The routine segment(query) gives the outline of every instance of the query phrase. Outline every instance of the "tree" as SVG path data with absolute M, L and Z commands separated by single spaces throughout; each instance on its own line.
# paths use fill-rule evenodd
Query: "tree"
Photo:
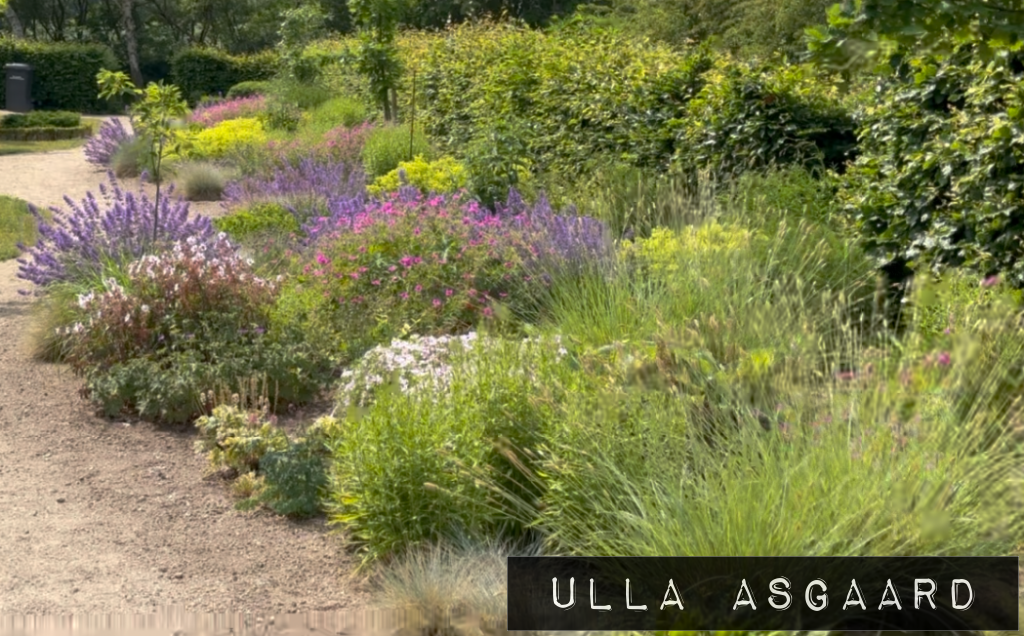
M 395 40 L 398 23 L 406 7 L 402 0 L 350 0 L 349 5 L 354 23 L 360 31 L 360 43 L 356 60 L 359 71 L 367 77 L 371 94 L 384 113 L 386 120 L 391 121 L 398 117 L 391 94 L 397 87 L 402 71 Z
M 123 16 L 124 30 L 123 35 L 131 78 L 137 87 L 141 87 L 144 81 L 142 75 L 139 60 L 138 42 L 134 16 L 133 16 L 135 0 L 121 0 L 121 8 Z

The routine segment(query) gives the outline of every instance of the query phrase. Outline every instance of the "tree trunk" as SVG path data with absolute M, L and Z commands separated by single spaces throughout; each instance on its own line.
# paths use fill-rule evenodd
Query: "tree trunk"
M 137 36 L 133 12 L 134 6 L 134 0 L 121 0 L 121 6 L 123 15 L 124 27 L 124 41 L 128 60 L 130 76 L 135 84 L 140 88 L 143 86 L 144 81 L 142 75 L 139 61 Z
M 5 18 L 11 28 L 14 38 L 20 39 L 24 39 L 25 36 L 23 26 L 14 9 L 12 4 L 9 1 L 5 10 Z

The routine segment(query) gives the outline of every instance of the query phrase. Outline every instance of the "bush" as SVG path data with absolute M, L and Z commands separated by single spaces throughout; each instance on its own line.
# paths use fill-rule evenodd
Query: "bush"
M 270 81 L 245 81 L 234 85 L 227 91 L 226 96 L 229 100 L 258 96 L 264 96 L 269 93 L 271 85 Z
M 255 276 L 248 261 L 242 259 L 225 237 L 206 248 L 196 241 L 176 243 L 172 251 L 142 258 L 128 266 L 124 286 L 109 278 L 101 289 L 79 297 L 81 312 L 78 322 L 66 328 L 70 343 L 67 360 L 86 380 L 88 394 L 109 416 L 130 411 L 148 419 L 175 422 L 191 420 L 205 409 L 204 392 L 222 387 L 235 392 L 252 377 L 261 378 L 274 408 L 310 399 L 321 387 L 316 354 L 295 341 L 286 341 L 268 334 L 270 310 L 276 298 L 275 284 Z
M 358 166 L 341 162 L 319 163 L 307 157 L 296 166 L 286 163 L 266 178 L 249 177 L 229 184 L 225 192 L 226 199 L 232 204 L 248 205 L 256 202 L 271 201 L 284 205 L 301 224 L 328 214 L 333 205 L 361 205 L 366 199 L 364 175 Z
M 259 118 L 260 122 L 269 130 L 279 130 L 289 132 L 296 132 L 302 119 L 302 112 L 296 105 L 284 102 L 276 98 L 269 102 L 264 111 L 260 113 Z
M 180 87 L 182 93 L 191 103 L 195 103 L 204 95 L 222 94 L 241 82 L 250 81 L 264 81 L 272 79 L 280 69 L 280 59 L 274 51 L 268 51 L 253 55 L 235 56 L 211 48 L 189 48 L 178 53 L 171 59 L 171 75 L 173 83 Z
M 157 225 L 156 238 L 158 245 L 189 239 L 203 245 L 213 239 L 213 230 L 208 218 L 200 216 L 189 220 L 188 204 L 180 201 L 172 202 L 173 187 L 160 199 L 159 210 L 145 192 L 134 194 L 121 188 L 113 174 L 108 174 L 110 189 L 100 184 L 100 200 L 90 192 L 79 205 L 66 198 L 70 212 L 53 208 L 54 220 L 49 223 L 37 209 L 31 208 L 38 222 L 40 239 L 34 247 L 25 250 L 31 259 L 20 258 L 18 277 L 29 281 L 42 288 L 59 281 L 91 281 L 110 264 L 125 264 L 139 257 L 153 247 L 154 221 Z
M 276 80 L 271 85 L 271 91 L 269 97 L 278 101 L 295 106 L 304 111 L 311 110 L 320 106 L 332 98 L 333 94 L 325 87 L 318 83 L 307 83 L 288 80 Z
M 373 129 L 373 125 L 368 123 L 352 128 L 339 127 L 322 134 L 307 135 L 303 133 L 288 141 L 272 141 L 264 146 L 243 148 L 231 154 L 232 163 L 238 167 L 243 175 L 253 178 L 267 178 L 278 170 L 288 167 L 297 168 L 304 162 L 332 164 L 361 165 L 362 144 Z
M 265 410 L 246 412 L 237 403 L 230 405 L 224 404 L 215 406 L 210 414 L 198 418 L 195 423 L 199 435 L 195 443 L 196 453 L 206 453 L 211 470 L 226 468 L 241 474 L 259 471 L 262 459 L 269 452 L 286 449 L 290 443 L 284 432 L 274 426 L 273 417 Z
M 42 110 L 62 110 L 80 113 L 103 113 L 116 109 L 116 105 L 100 99 L 97 94 L 95 77 L 103 69 L 111 70 L 121 67 L 109 47 L 97 44 L 66 43 L 49 43 L 30 40 L 0 37 L 0 68 L 9 63 L 26 63 L 33 67 L 32 97 L 35 108 Z M 5 81 L 0 86 L 0 103 L 5 103 Z
M 409 130 L 400 126 L 391 125 L 375 128 L 366 138 L 362 153 L 363 162 L 367 175 L 372 178 L 381 177 L 396 169 L 402 161 L 409 161 L 418 156 L 422 156 L 428 161 L 433 159 L 435 154 L 425 134 L 419 130 L 414 131 L 410 154 L 410 137 Z
M 336 97 L 325 102 L 312 111 L 308 127 L 319 132 L 342 127 L 350 128 L 358 126 L 366 122 L 369 117 L 368 109 L 359 101 L 349 97 Z
M 798 67 L 773 65 L 767 66 L 748 65 L 724 59 L 705 76 L 706 83 L 698 95 L 690 101 L 680 125 L 674 160 L 689 170 L 709 169 L 717 178 L 735 177 L 745 171 L 794 164 L 840 169 L 852 158 L 856 143 L 855 125 L 851 116 L 842 106 L 834 89 L 827 87 Z
M 703 73 L 711 67 L 713 57 L 703 48 L 685 54 L 607 33 L 568 31 L 546 34 L 511 25 L 459 25 L 447 37 L 434 39 L 423 59 L 423 101 L 416 110 L 430 136 L 446 140 L 448 150 L 462 159 L 461 151 L 473 140 L 488 136 L 491 129 L 520 128 L 524 134 L 518 138 L 525 148 L 524 157 L 535 171 L 579 176 L 595 159 L 607 155 L 644 167 L 665 168 L 674 154 L 677 142 L 671 123 L 684 117 L 687 103 L 704 85 Z
M 189 157 L 200 159 L 219 159 L 224 157 L 239 146 L 250 146 L 266 143 L 266 135 L 263 127 L 258 119 L 250 118 L 240 118 L 227 120 L 194 134 L 190 136 L 190 146 L 187 153 Z
M 213 220 L 213 224 L 218 231 L 225 232 L 235 240 L 243 241 L 257 235 L 265 233 L 274 233 L 291 234 L 297 232 L 300 226 L 295 216 L 286 208 L 280 204 L 269 202 L 259 202 L 233 212 L 227 216 L 219 217 Z
M 135 136 L 129 133 L 120 119 L 111 119 L 106 121 L 101 125 L 97 135 L 90 138 L 84 146 L 85 155 L 88 162 L 95 165 L 107 168 L 112 167 L 113 158 L 123 146 L 133 141 Z
M 408 185 L 414 186 L 426 194 L 435 193 L 452 193 L 466 186 L 466 171 L 460 163 L 450 157 L 443 157 L 431 162 L 426 161 L 423 156 L 418 156 L 412 161 L 399 163 L 398 168 L 376 179 L 367 189 L 371 195 L 378 196 L 385 193 L 398 191 L 401 186 Z
M 177 182 L 186 199 L 190 201 L 216 201 L 221 199 L 226 185 L 227 179 L 221 167 L 215 164 L 199 162 L 201 163 L 189 163 L 179 168 L 176 172 Z
M 63 111 L 35 111 L 25 114 L 9 114 L 0 118 L 0 128 L 7 129 L 52 127 L 57 128 L 75 128 L 81 126 L 81 117 L 78 113 Z
M 1022 78 L 1020 54 L 1008 51 L 986 62 L 972 45 L 963 45 L 946 58 L 916 57 L 909 60 L 905 70 L 880 79 L 878 96 L 860 112 L 861 153 L 839 195 L 871 253 L 896 281 L 923 267 L 970 267 L 980 277 L 1001 272 L 1012 285 L 1024 287 L 1024 253 L 1019 235 L 1024 213 L 1020 200 L 1024 146 L 1019 115 L 1021 104 L 1017 89 Z
M 209 127 L 230 119 L 251 118 L 256 117 L 265 110 L 266 105 L 265 100 L 262 96 L 249 97 L 229 99 L 213 104 L 197 106 L 188 118 L 190 122 L 197 123 L 205 127 Z

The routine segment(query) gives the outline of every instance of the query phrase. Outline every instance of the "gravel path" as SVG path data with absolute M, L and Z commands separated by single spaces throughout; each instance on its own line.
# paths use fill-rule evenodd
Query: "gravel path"
M 237 512 L 223 482 L 202 479 L 206 460 L 193 452 L 194 431 L 160 428 L 144 423 L 111 422 L 97 417 L 77 393 L 81 385 L 65 366 L 36 362 L 26 352 L 26 338 L 32 323 L 32 301 L 16 292 L 28 284 L 16 278 L 17 262 L 0 262 L 0 583 L 0 616 L 13 614 L 150 613 L 169 606 L 200 612 L 286 613 L 290 611 L 355 609 L 367 606 L 367 592 L 349 577 L 351 563 L 341 550 L 340 539 L 328 533 L 323 520 L 296 523 L 262 512 Z M 104 180 L 104 174 L 86 163 L 81 150 L 0 157 L 0 192 L 41 205 L 60 204 L 65 192 L 77 200 Z M 219 209 L 218 204 L 206 204 L 209 213 Z

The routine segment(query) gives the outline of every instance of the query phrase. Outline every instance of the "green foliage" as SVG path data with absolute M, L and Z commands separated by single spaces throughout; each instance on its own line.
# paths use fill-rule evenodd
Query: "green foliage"
M 233 239 L 244 241 L 265 233 L 278 233 L 289 234 L 299 231 L 299 225 L 294 215 L 281 205 L 276 203 L 260 202 L 222 217 L 215 218 L 213 222 L 216 229 L 228 233 Z
M 260 469 L 264 477 L 264 488 L 259 498 L 260 502 L 267 506 L 278 514 L 298 518 L 314 516 L 322 511 L 322 495 L 327 486 L 326 452 L 322 445 L 305 440 L 301 440 L 279 450 L 272 450 L 263 455 L 260 461 Z
M 946 58 L 922 55 L 908 59 L 906 67 L 881 80 L 876 99 L 862 108 L 860 129 L 862 154 L 850 172 L 841 197 L 871 251 L 883 266 L 941 267 L 967 265 L 981 275 L 1003 272 L 1016 287 L 1024 284 L 1024 260 L 1019 235 L 1024 225 L 1024 210 L 1020 194 L 1024 156 L 1024 106 L 1019 88 L 1022 79 L 1020 51 L 1004 49 L 989 63 L 977 54 L 977 47 L 968 43 Z
M 284 102 L 279 99 L 272 99 L 258 117 L 259 122 L 267 129 L 273 131 L 296 132 L 302 119 L 302 111 L 297 105 Z
M 491 206 L 496 202 L 505 200 L 509 196 L 510 188 L 515 188 L 528 197 L 533 194 L 530 190 L 530 164 L 528 147 L 524 139 L 525 132 L 523 125 L 513 126 L 506 125 L 490 128 L 469 142 L 464 152 L 464 163 L 469 174 L 467 189 L 486 206 Z
M 435 153 L 425 134 L 418 129 L 413 136 L 412 150 L 410 154 L 410 137 L 408 128 L 392 125 L 385 125 L 373 129 L 367 138 L 362 151 L 363 162 L 367 175 L 372 178 L 381 177 L 396 169 L 402 161 L 408 161 L 419 155 L 430 161 L 435 157 Z
M 556 379 L 572 373 L 545 343 L 498 342 L 480 354 L 475 348 L 458 357 L 450 390 L 440 394 L 378 391 L 376 403 L 364 414 L 354 413 L 344 422 L 343 433 L 335 440 L 328 512 L 331 523 L 346 529 L 360 546 L 366 560 L 382 557 L 453 534 L 484 539 L 523 532 L 523 528 L 511 523 L 501 498 L 493 498 L 475 484 L 470 471 L 482 471 L 505 487 L 527 498 L 537 493 L 518 477 L 503 449 L 533 449 L 543 434 L 551 404 L 534 400 L 537 386 L 565 386 Z
M 363 123 L 370 119 L 366 106 L 361 102 L 351 97 L 343 96 L 333 98 L 325 102 L 312 111 L 307 127 L 318 132 L 326 132 L 339 126 L 351 128 Z
M 317 3 L 302 3 L 283 12 L 279 33 L 280 40 L 279 46 L 282 50 L 282 61 L 293 79 L 300 82 L 316 81 L 319 69 L 314 64 L 309 64 L 310 59 L 302 56 L 304 48 L 323 33 L 327 16 Z
M 122 144 L 114 154 L 111 161 L 111 168 L 117 178 L 134 178 L 139 176 L 143 170 L 152 172 L 154 166 L 151 154 L 152 141 L 145 137 L 138 137 L 127 143 Z
M 266 142 L 266 134 L 260 120 L 256 118 L 241 118 L 223 121 L 212 127 L 204 129 L 194 134 L 189 137 L 191 146 L 188 151 L 188 156 L 197 158 L 212 159 L 222 158 L 239 147 L 244 146 L 258 145 Z
M 312 110 L 325 103 L 333 97 L 332 93 L 324 86 L 317 82 L 305 83 L 292 80 L 277 80 L 271 83 L 271 89 L 268 95 L 271 102 L 275 101 L 296 107 L 303 111 Z
M 16 257 L 22 254 L 17 245 L 22 244 L 28 246 L 34 244 L 37 233 L 36 221 L 30 211 L 26 202 L 12 197 L 0 196 L 0 261 Z
M 196 162 L 183 165 L 176 170 L 177 181 L 180 185 L 180 189 L 184 194 L 186 199 L 190 201 L 218 201 L 222 197 L 227 178 L 222 167 L 215 164 L 203 162 Z
M 36 128 L 41 127 L 68 128 L 75 128 L 81 126 L 81 116 L 77 113 L 65 111 L 33 111 L 26 114 L 9 114 L 0 118 L 0 129 Z
M 32 97 L 35 107 L 42 110 L 63 110 L 76 112 L 101 113 L 110 111 L 111 107 L 96 96 L 94 79 L 101 70 L 119 68 L 117 59 L 108 47 L 97 44 L 40 42 L 31 40 L 0 37 L 0 68 L 9 63 L 25 63 L 33 66 Z M 0 84 L 0 104 L 5 101 L 5 86 Z
M 211 414 L 198 418 L 195 423 L 199 438 L 195 443 L 196 453 L 206 453 L 211 469 L 218 470 L 224 468 L 232 469 L 241 474 L 258 470 L 265 455 L 272 451 L 280 451 L 288 448 L 288 439 L 284 432 L 267 421 L 267 411 L 245 412 L 236 405 L 219 405 L 214 408 Z
M 676 160 L 686 169 L 709 169 L 718 178 L 737 176 L 745 171 L 787 164 L 822 165 L 831 169 L 842 169 L 856 147 L 855 123 L 840 103 L 836 93 L 799 67 L 791 66 L 758 66 L 723 60 L 716 69 L 705 76 L 706 83 L 698 96 L 688 104 L 686 115 L 679 124 Z
M 171 61 L 171 76 L 174 83 L 179 86 L 190 103 L 194 103 L 204 95 L 222 94 L 241 82 L 270 80 L 279 72 L 281 63 L 278 55 L 271 51 L 250 55 L 234 56 L 222 51 L 210 48 L 187 48 L 176 54 Z
M 225 96 L 228 99 L 234 99 L 269 94 L 271 85 L 269 81 L 243 81 L 232 86 L 227 92 Z
M 401 161 L 396 169 L 376 179 L 367 189 L 370 194 L 377 196 L 390 192 L 395 192 L 403 185 L 413 185 L 426 194 L 435 193 L 452 193 L 466 186 L 466 172 L 462 164 L 450 157 L 442 157 L 434 161 L 426 161 L 423 156 L 418 156 L 412 161 Z
M 349 6 L 353 23 L 360 32 L 359 45 L 355 52 L 354 61 L 359 71 L 367 80 L 369 92 L 378 107 L 382 110 L 387 121 L 391 121 L 398 117 L 392 108 L 391 93 L 396 89 L 403 70 L 394 41 L 402 9 L 402 0 L 349 0 Z

